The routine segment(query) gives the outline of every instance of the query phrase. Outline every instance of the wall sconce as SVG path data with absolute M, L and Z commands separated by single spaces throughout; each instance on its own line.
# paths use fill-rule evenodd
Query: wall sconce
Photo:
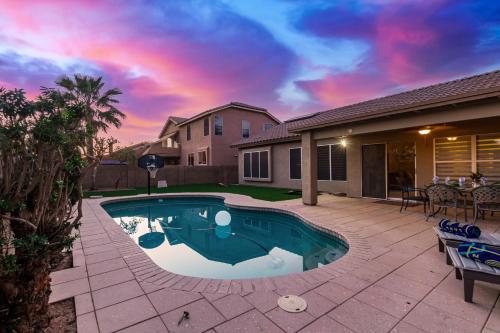
M 346 147 L 347 145 L 347 140 L 344 138 L 340 140 L 340 145 L 341 143 L 342 147 Z
M 422 129 L 417 132 L 421 135 L 426 135 L 430 133 L 432 131 L 429 129 Z
M 447 140 L 450 141 L 456 141 L 457 139 L 457 137 L 447 137 Z

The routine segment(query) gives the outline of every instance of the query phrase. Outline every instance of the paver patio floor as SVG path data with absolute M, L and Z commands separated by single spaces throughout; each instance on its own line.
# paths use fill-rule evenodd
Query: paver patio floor
M 321 194 L 318 206 L 303 206 L 300 199 L 270 203 L 238 195 L 221 194 L 229 205 L 261 207 L 287 210 L 301 216 L 319 227 L 334 231 L 345 237 L 350 245 L 350 251 L 338 261 L 318 269 L 286 277 L 246 280 L 213 280 L 179 276 L 157 267 L 102 209 L 100 203 L 111 198 L 84 200 L 84 216 L 80 230 L 81 237 L 73 248 L 74 268 L 53 273 L 51 302 L 75 296 L 78 332 L 90 332 L 296 332 L 427 332 L 500 333 L 500 287 L 476 281 L 473 304 L 463 302 L 463 281 L 456 280 L 452 267 L 446 265 L 444 254 L 438 252 L 436 238 L 432 228 L 438 219 L 426 221 L 421 206 L 413 207 L 400 214 L 399 206 L 377 203 L 372 200 L 344 198 Z M 299 294 L 309 302 L 306 312 L 294 314 L 285 312 L 277 307 L 277 297 L 288 293 Z M 500 216 L 488 217 L 478 225 L 486 231 L 500 231 Z M 184 310 L 190 312 L 190 319 L 176 325 Z

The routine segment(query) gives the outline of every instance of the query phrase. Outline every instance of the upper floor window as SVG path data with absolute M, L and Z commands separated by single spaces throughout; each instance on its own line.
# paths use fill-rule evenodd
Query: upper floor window
M 263 131 L 265 132 L 274 126 L 272 125 L 274 124 L 268 123 L 264 123 L 263 126 Z
M 188 141 L 191 140 L 191 128 L 190 124 L 188 124 L 186 129 L 187 139 Z
M 243 120 L 242 123 L 242 137 L 244 138 L 248 138 L 250 135 L 250 125 L 249 121 L 245 120 Z
M 221 115 L 215 115 L 214 120 L 214 134 L 217 135 L 222 135 L 223 133 L 223 119 Z
M 205 117 L 207 118 L 204 118 L 204 136 L 208 136 L 209 134 L 209 117 Z

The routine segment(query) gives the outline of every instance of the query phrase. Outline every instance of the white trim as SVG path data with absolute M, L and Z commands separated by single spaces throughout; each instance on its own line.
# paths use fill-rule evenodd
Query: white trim
M 198 159 L 198 166 L 207 166 L 209 161 L 208 160 L 208 148 L 203 148 L 205 149 L 200 149 L 197 151 Z M 200 163 L 199 154 L 201 153 L 205 153 L 205 157 L 206 163 Z
M 346 182 L 348 181 L 347 172 L 348 167 L 347 156 L 347 148 L 345 148 L 346 160 L 346 179 L 344 180 L 336 180 L 332 179 L 332 171 L 331 154 L 331 150 L 332 150 L 331 146 L 338 145 L 342 145 L 339 143 L 327 143 L 323 144 L 319 144 L 315 147 L 328 146 L 329 148 L 328 152 L 329 156 L 328 162 L 329 166 L 329 179 L 325 180 L 326 179 L 319 180 L 321 179 L 317 179 L 318 182 Z
M 271 153 L 271 149 L 270 147 L 266 149 L 256 150 L 243 151 L 243 180 L 247 181 L 264 182 L 271 182 L 272 180 L 272 162 L 271 164 L 272 157 Z M 268 177 L 266 178 L 261 178 L 260 175 L 260 155 L 263 151 L 268 153 Z M 252 163 L 253 158 L 252 154 L 254 153 L 258 153 L 259 159 L 258 163 L 259 169 L 259 178 L 253 177 L 252 172 Z M 244 162 L 244 158 L 245 154 L 250 154 L 250 177 L 245 177 Z
M 303 161 L 302 147 L 300 146 L 296 147 L 290 147 L 288 148 L 289 152 L 288 157 L 289 162 L 288 165 L 289 180 L 293 181 L 302 180 L 302 159 Z M 300 149 L 300 160 L 301 174 L 300 178 L 291 178 L 291 165 L 290 154 L 292 149 Z
M 187 153 L 187 166 L 195 166 L 194 153 L 194 152 L 190 153 Z M 189 155 L 193 155 L 193 164 L 189 164 Z

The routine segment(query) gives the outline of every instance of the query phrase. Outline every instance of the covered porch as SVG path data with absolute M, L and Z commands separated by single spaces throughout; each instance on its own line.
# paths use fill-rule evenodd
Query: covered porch
M 382 199 L 401 199 L 400 182 L 423 188 L 430 184 L 434 176 L 439 176 L 443 180 L 447 177 L 455 181 L 460 177 L 464 177 L 470 182 L 471 172 L 480 172 L 491 183 L 500 181 L 500 118 L 497 104 L 477 104 L 459 108 L 450 107 L 431 113 L 414 112 L 404 115 L 374 119 L 313 129 L 301 132 L 302 142 L 303 202 L 308 205 L 316 204 L 318 191 L 325 191 L 331 193 L 344 193 L 350 197 L 358 197 Z M 339 147 L 330 151 L 325 161 L 332 175 L 344 164 L 345 170 L 344 178 L 331 177 L 326 179 L 321 174 L 325 169 L 321 154 L 326 155 L 319 147 L 326 145 L 340 147 L 346 155 L 338 154 Z

